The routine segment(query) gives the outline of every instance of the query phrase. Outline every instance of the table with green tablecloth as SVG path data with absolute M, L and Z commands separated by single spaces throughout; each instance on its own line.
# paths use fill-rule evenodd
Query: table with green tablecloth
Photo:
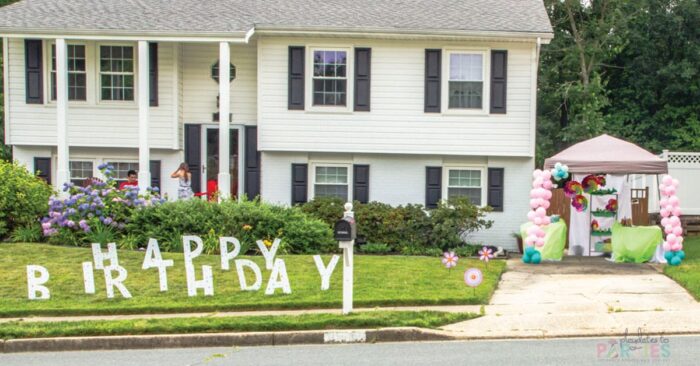
M 612 240 L 611 238 L 613 257 L 616 262 L 625 262 L 642 263 L 651 260 L 656 250 L 657 246 L 663 242 L 663 236 L 661 228 L 657 226 L 641 226 L 627 227 L 616 222 L 612 227 Z
M 567 227 L 564 221 L 560 219 L 560 221 L 552 223 L 543 227 L 545 234 L 545 243 L 543 247 L 534 246 L 541 254 L 542 260 L 553 260 L 558 261 L 562 259 L 566 243 L 567 233 Z M 530 222 L 520 225 L 520 234 L 524 242 L 527 237 L 527 229 L 534 224 Z

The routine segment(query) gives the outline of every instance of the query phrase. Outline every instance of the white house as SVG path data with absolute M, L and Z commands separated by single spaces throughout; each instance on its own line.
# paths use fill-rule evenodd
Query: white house
M 264 201 L 293 205 L 323 195 L 394 204 L 419 203 L 433 208 L 440 199 L 464 194 L 478 204 L 493 206 L 494 227 L 474 238 L 498 245 L 514 246 L 510 235 L 526 217 L 535 150 L 536 92 L 539 47 L 551 39 L 552 31 L 542 0 L 362 0 L 325 2 L 306 0 L 121 0 L 24 0 L 0 9 L 0 34 L 3 38 L 6 143 L 12 145 L 14 157 L 58 187 L 70 180 L 77 183 L 99 174 L 98 164 L 111 162 L 122 179 L 130 168 L 138 171 L 140 186 L 157 185 L 171 197 L 176 197 L 177 182 L 168 176 L 184 161 L 192 168 L 194 192 L 203 192 L 216 181 L 223 196 L 260 195 Z

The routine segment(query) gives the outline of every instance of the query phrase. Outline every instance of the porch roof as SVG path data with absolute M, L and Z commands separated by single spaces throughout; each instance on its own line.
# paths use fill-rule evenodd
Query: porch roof
M 0 9 L 0 34 L 77 34 L 90 32 L 104 34 L 180 35 L 187 36 L 242 36 L 254 29 L 281 30 L 315 30 L 378 33 L 384 32 L 447 33 L 462 33 L 534 35 L 551 38 L 552 29 L 542 0 L 355 0 L 351 1 L 335 0 L 321 1 L 305 0 L 42 0 L 23 0 Z

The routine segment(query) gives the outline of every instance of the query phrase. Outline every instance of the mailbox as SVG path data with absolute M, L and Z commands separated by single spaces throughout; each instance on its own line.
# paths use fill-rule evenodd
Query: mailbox
M 334 230 L 334 234 L 335 240 L 340 241 L 347 242 L 355 240 L 356 236 L 356 226 L 354 218 L 350 217 L 345 217 L 335 223 Z

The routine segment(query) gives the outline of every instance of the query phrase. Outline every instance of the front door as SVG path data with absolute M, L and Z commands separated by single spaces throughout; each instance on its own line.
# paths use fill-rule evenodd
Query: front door
M 203 163 L 202 186 L 202 191 L 209 193 L 216 191 L 220 191 L 226 189 L 230 192 L 230 196 L 234 198 L 238 196 L 239 179 L 239 130 L 235 128 L 230 129 L 229 160 L 229 173 L 231 176 L 231 187 L 218 187 L 219 161 L 219 130 L 217 126 L 207 126 L 204 130 L 202 148 Z

